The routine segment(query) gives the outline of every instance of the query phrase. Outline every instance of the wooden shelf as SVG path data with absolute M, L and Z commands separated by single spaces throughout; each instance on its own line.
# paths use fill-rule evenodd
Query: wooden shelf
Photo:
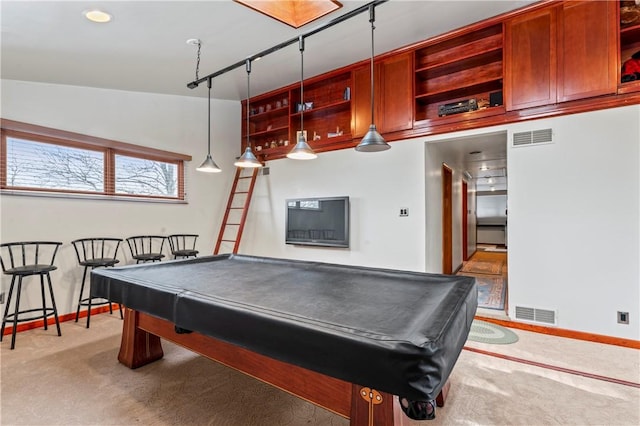
M 267 130 L 251 133 L 248 135 L 251 137 L 256 137 L 267 136 L 271 134 L 275 134 L 284 131 L 288 131 L 289 126 L 284 126 L 280 127 L 274 128 Z
M 250 114 L 250 120 L 255 119 L 260 119 L 262 120 L 281 115 L 286 115 L 288 112 L 289 104 L 276 108 L 260 113 Z M 255 107 L 251 106 L 251 109 L 255 109 Z
M 314 106 L 312 109 L 304 111 L 304 117 L 311 117 L 319 115 L 323 115 L 337 113 L 341 111 L 345 111 L 350 109 L 351 101 L 349 100 L 342 100 L 330 104 L 318 107 Z M 295 113 L 291 114 L 292 119 L 296 118 L 296 116 L 299 121 L 300 112 Z

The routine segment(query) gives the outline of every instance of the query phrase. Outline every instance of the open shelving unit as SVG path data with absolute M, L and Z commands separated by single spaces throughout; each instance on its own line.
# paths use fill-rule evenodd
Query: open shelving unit
M 501 91 L 503 86 L 503 37 L 501 24 L 497 24 L 441 41 L 429 44 L 415 51 L 415 120 L 417 125 L 422 121 L 440 119 L 438 109 L 440 105 L 475 99 L 483 108 L 488 105 L 490 93 Z M 460 114 L 460 119 L 467 118 L 470 113 Z M 504 108 L 499 108 L 495 113 L 504 112 Z M 452 115 L 441 118 L 453 119 Z
M 624 62 L 630 59 L 633 54 L 640 51 L 640 6 L 637 6 L 638 10 L 638 18 L 632 22 L 626 22 L 622 15 L 622 7 L 627 2 L 621 1 L 620 30 L 620 70 Z M 629 81 L 624 83 L 620 80 L 618 89 L 618 93 L 624 93 L 640 91 L 640 80 Z

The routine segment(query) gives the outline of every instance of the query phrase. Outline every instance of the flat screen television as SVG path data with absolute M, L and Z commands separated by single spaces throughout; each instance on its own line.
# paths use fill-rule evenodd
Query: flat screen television
M 286 200 L 286 244 L 340 247 L 349 247 L 349 197 L 344 195 L 339 197 L 323 197 L 290 199 Z

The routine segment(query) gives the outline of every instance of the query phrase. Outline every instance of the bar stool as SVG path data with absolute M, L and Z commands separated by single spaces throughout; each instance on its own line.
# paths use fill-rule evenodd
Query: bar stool
M 81 306 L 87 306 L 88 308 L 86 329 L 90 326 L 91 307 L 108 304 L 110 314 L 113 314 L 112 301 L 100 298 L 92 297 L 89 284 L 89 293 L 88 297 L 83 297 L 87 272 L 98 267 L 113 267 L 118 263 L 117 254 L 120 244 L 123 240 L 119 238 L 109 238 L 99 237 L 97 238 L 83 238 L 72 241 L 77 257 L 79 264 L 84 267 L 83 276 L 78 302 L 75 320 L 78 323 Z M 123 318 L 122 307 L 118 305 L 121 319 Z M 98 302 L 94 302 L 97 298 Z
M 3 317 L 0 333 L 0 342 L 4 334 L 5 326 L 8 321 L 12 322 L 13 327 L 12 332 L 11 349 L 14 349 L 18 322 L 30 321 L 43 318 L 44 330 L 48 330 L 47 317 L 54 315 L 58 336 L 61 336 L 61 332 L 50 275 L 57 267 L 53 265 L 58 248 L 63 243 L 48 241 L 28 241 L 26 242 L 14 242 L 0 244 L 0 262 L 4 274 L 12 276 L 11 283 Z M 22 291 L 23 277 L 39 275 L 42 300 L 42 308 L 20 310 L 20 299 Z M 44 279 L 45 275 L 47 279 L 51 303 L 50 308 L 46 304 Z M 9 309 L 16 282 L 17 281 L 16 299 L 13 313 L 9 314 Z M 24 314 L 31 314 L 25 318 Z M 36 311 L 40 314 L 35 315 Z
M 197 257 L 199 251 L 195 249 L 196 241 L 199 235 L 195 234 L 173 234 L 168 236 L 169 243 L 171 251 L 175 259 L 180 258 Z
M 164 244 L 166 239 L 166 236 L 148 235 L 142 236 L 133 236 L 126 239 L 131 252 L 132 258 L 136 260 L 136 263 L 161 261 L 165 256 L 163 253 Z

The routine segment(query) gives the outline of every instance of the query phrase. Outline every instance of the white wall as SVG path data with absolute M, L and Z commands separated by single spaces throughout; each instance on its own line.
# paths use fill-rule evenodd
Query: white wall
M 193 161 L 184 163 L 188 204 L 36 197 L 30 196 L 2 195 L 0 202 L 1 225 L 0 234 L 2 242 L 38 239 L 64 242 L 58 255 L 56 263 L 60 269 L 52 274 L 58 307 L 61 314 L 75 312 L 82 272 L 70 241 L 77 238 L 96 236 L 110 236 L 123 238 L 138 234 L 196 233 L 200 235 L 197 248 L 206 255 L 212 252 L 235 170 L 232 163 L 239 150 L 240 132 L 240 103 L 214 99 L 213 106 L 212 156 L 224 171 L 219 174 L 196 173 L 195 168 L 203 161 L 207 150 L 207 98 L 184 97 L 2 80 L 2 118 L 13 120 L 186 154 L 193 156 Z M 36 286 L 21 302 L 21 307 L 40 303 Z M 121 247 L 120 256 L 123 264 L 130 263 L 130 253 L 126 243 Z M 10 282 L 3 275 L 1 291 L 7 291 Z
M 368 155 L 348 150 L 320 154 L 317 160 L 306 162 L 279 160 L 271 162 L 271 175 L 259 177 L 241 248 L 242 253 L 433 272 L 441 272 L 441 167 L 443 162 L 454 166 L 454 268 L 461 263 L 461 172 L 445 154 L 441 144 L 474 134 L 508 131 L 510 138 L 512 132 L 553 127 L 555 144 L 528 148 L 508 148 L 509 202 L 509 315 L 515 320 L 515 305 L 557 310 L 557 327 L 633 339 L 640 339 L 639 209 L 640 190 L 639 175 L 640 106 L 628 107 L 451 134 L 392 143 L 392 150 Z M 285 198 L 347 194 L 352 197 L 351 249 L 310 248 L 284 245 Z M 630 312 L 630 325 L 616 325 L 617 310 Z M 409 218 L 399 218 L 397 209 L 408 206 Z
M 335 263 L 421 271 L 425 269 L 425 248 L 424 243 L 425 227 L 424 176 L 423 143 L 418 140 L 393 144 L 392 150 L 378 153 L 362 154 L 352 149 L 323 153 L 314 161 L 299 161 L 284 159 L 269 162 L 270 175 L 258 177 L 240 249 L 241 253 L 282 258 L 314 260 Z M 322 196 L 338 196 L 349 195 L 351 210 L 350 231 L 351 245 L 348 249 L 285 245 L 285 202 L 287 198 Z M 409 208 L 409 217 L 399 217 L 400 208 Z
M 508 149 L 509 273 L 509 314 L 515 318 L 515 306 L 557 310 L 558 326 L 568 329 L 635 339 L 640 339 L 640 251 L 639 247 L 640 139 L 640 106 L 632 106 L 519 124 L 510 126 L 510 132 L 552 128 L 554 144 Z M 630 325 L 621 325 L 616 322 L 616 311 L 629 312 Z

